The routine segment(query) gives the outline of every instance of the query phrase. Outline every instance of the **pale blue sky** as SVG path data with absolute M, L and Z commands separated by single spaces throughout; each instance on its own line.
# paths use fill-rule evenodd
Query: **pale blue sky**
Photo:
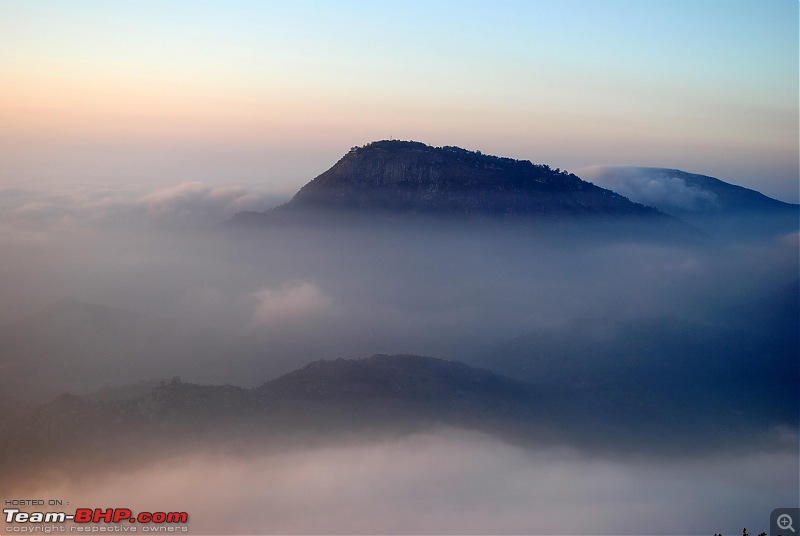
M 10 183 L 85 180 L 111 184 L 134 181 L 162 184 L 194 179 L 223 184 L 238 183 L 289 192 L 326 168 L 351 146 L 390 136 L 471 148 L 572 169 L 595 164 L 668 166 L 714 175 L 787 200 L 798 199 L 798 4 L 795 0 L 745 1 L 541 1 L 515 2 L 245 2 L 0 1 L 0 138 L 5 144 L 0 181 Z

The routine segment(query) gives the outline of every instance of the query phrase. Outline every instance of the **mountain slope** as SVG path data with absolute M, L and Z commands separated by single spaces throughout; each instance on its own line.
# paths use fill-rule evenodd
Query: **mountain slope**
M 690 173 L 675 169 L 636 167 L 595 167 L 581 171 L 581 176 L 593 182 L 627 197 L 632 200 L 652 207 L 688 222 L 695 226 L 718 236 L 762 238 L 766 236 L 795 232 L 800 228 L 800 205 L 779 201 L 753 190 L 732 184 L 713 177 Z
M 674 169 L 641 167 L 623 167 L 616 166 L 591 168 L 581 174 L 594 182 L 621 194 L 636 202 L 652 206 L 667 213 L 676 215 L 697 214 L 721 214 L 751 211 L 765 211 L 798 210 L 798 205 L 783 202 L 764 195 L 757 191 L 722 181 L 717 178 Z

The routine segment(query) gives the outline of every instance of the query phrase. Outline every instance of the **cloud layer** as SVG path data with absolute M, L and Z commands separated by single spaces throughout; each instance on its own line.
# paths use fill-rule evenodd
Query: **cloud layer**
M 625 167 L 594 167 L 579 170 L 580 176 L 594 183 L 618 193 L 636 202 L 650 206 L 656 207 L 668 212 L 678 212 L 705 209 L 716 206 L 717 198 L 715 193 L 687 185 L 684 180 L 679 177 L 669 175 L 665 170 L 656 170 L 647 168 Z
M 58 194 L 5 189 L 0 194 L 0 242 L 4 255 L 0 270 L 0 336 L 27 344 L 0 345 L 16 363 L 61 363 L 65 346 L 98 373 L 80 378 L 114 385 L 152 379 L 167 372 L 201 383 L 255 385 L 317 359 L 366 356 L 375 353 L 411 353 L 468 361 L 537 330 L 546 332 L 580 319 L 652 319 L 657 323 L 674 317 L 696 326 L 725 324 L 767 336 L 776 324 L 767 315 L 764 329 L 753 315 L 771 294 L 798 276 L 797 235 L 744 242 L 701 244 L 611 238 L 592 226 L 535 233 L 529 228 L 455 225 L 268 227 L 251 234 L 205 232 L 237 210 L 255 208 L 268 198 L 237 188 L 215 188 L 192 182 L 151 192 L 72 191 Z M 87 476 L 87 485 L 49 481 L 30 496 L 55 497 L 92 506 L 128 505 L 142 510 L 187 510 L 205 533 L 683 533 L 700 534 L 765 529 L 770 509 L 797 501 L 797 456 L 765 451 L 736 452 L 736 445 L 711 457 L 681 450 L 682 436 L 666 442 L 661 460 L 605 459 L 600 454 L 518 449 L 481 436 L 447 433 L 267 453 L 246 459 L 204 454 L 170 460 L 140 472 Z M 106 308 L 53 309 L 52 304 L 65 297 Z M 116 376 L 105 375 L 114 359 L 129 368 Z M 705 353 L 679 357 L 702 368 Z M 58 393 L 80 384 L 61 383 Z M 591 348 L 581 358 L 594 359 Z M 28 375 L 31 386 L 41 378 Z
M 588 457 L 568 450 L 522 450 L 478 434 L 451 430 L 380 441 L 368 441 L 268 453 L 244 458 L 200 454 L 171 460 L 140 471 L 99 477 L 87 485 L 75 483 L 52 484 L 32 491 L 32 496 L 59 497 L 89 507 L 124 505 L 143 511 L 189 511 L 192 534 L 693 534 L 735 533 L 745 527 L 753 534 L 767 529 L 770 512 L 775 506 L 797 503 L 796 475 L 799 463 L 793 453 L 768 453 L 679 460 L 615 460 Z
M 54 228 L 74 226 L 105 227 L 154 226 L 164 228 L 206 228 L 222 222 L 242 210 L 265 210 L 280 203 L 281 197 L 250 191 L 240 186 L 224 187 L 215 187 L 199 182 L 185 182 L 175 186 L 142 193 L 130 190 L 92 190 L 80 188 L 59 192 L 19 189 L 0 189 L 0 226 L 19 231 L 29 230 L 48 231 Z

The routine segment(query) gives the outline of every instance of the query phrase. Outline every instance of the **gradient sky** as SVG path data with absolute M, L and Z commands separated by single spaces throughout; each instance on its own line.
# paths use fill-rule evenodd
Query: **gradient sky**
M 592 165 L 658 165 L 708 174 L 790 201 L 798 200 L 798 4 L 797 0 L 749 1 L 728 0 L 620 1 L 344 2 L 195 1 L 191 2 L 1 0 L 0 5 L 0 186 L 53 188 L 81 183 L 110 188 L 165 187 L 189 180 L 289 193 L 329 167 L 352 146 L 390 137 L 464 147 L 573 170 Z

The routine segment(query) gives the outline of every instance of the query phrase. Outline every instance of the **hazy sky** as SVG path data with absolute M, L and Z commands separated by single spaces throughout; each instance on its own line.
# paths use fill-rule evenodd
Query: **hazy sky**
M 463 147 L 574 169 L 592 165 L 642 165 L 672 167 L 709 174 L 794 202 L 798 197 L 798 1 L 655 1 L 325 2 L 203 1 L 189 2 L 4 0 L 0 5 L 0 187 L 52 187 L 87 183 L 107 187 L 166 187 L 189 181 L 244 186 L 270 192 L 291 192 L 331 165 L 352 146 L 390 137 Z

